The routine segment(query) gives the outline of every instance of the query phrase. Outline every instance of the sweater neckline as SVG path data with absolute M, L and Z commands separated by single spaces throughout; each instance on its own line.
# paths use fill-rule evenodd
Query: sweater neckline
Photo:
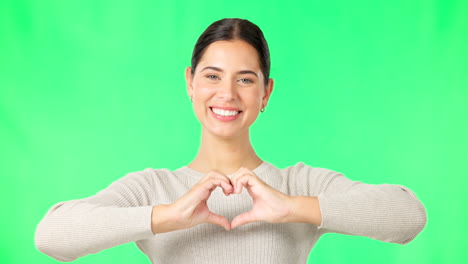
M 178 169 L 180 171 L 192 176 L 201 177 L 205 175 L 207 173 L 205 172 L 200 172 L 193 169 L 186 165 Z M 258 176 L 261 173 L 267 168 L 270 163 L 263 161 L 259 166 L 254 169 L 253 168 L 253 172 Z M 234 173 L 226 175 L 230 178 Z

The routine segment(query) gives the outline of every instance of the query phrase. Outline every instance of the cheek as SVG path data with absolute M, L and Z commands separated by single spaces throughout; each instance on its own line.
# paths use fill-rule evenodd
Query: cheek
M 213 97 L 214 90 L 205 84 L 200 84 L 194 85 L 194 91 L 193 89 L 194 96 L 197 102 L 202 104 L 206 102 L 212 95 Z
M 262 93 L 259 91 L 254 91 L 256 92 L 251 92 L 247 94 L 244 95 L 244 101 L 250 105 L 253 106 L 257 106 L 261 104 L 262 102 Z
M 213 89 L 211 89 L 207 87 L 197 86 L 194 90 L 194 94 L 193 105 L 196 112 L 201 113 L 207 110 L 207 104 L 209 103 L 210 99 L 213 95 Z

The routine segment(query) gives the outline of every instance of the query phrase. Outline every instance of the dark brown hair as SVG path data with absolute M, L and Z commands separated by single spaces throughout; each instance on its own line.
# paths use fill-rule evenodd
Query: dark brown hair
M 191 62 L 192 74 L 195 72 L 195 69 L 203 55 L 204 52 L 211 43 L 222 40 L 233 40 L 237 39 L 245 41 L 255 48 L 258 52 L 260 65 L 264 78 L 265 85 L 268 83 L 270 70 L 270 55 L 268 45 L 260 28 L 256 25 L 249 21 L 244 19 L 234 18 L 229 19 L 225 18 L 214 22 L 204 31 L 198 39 L 193 50 Z

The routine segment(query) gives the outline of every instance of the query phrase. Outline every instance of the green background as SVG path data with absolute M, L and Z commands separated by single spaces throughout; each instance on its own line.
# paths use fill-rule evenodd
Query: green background
M 91 196 L 126 174 L 150 167 L 175 169 L 188 164 L 195 157 L 200 139 L 200 125 L 193 113 L 185 88 L 184 69 L 189 65 L 192 49 L 199 35 L 213 21 L 227 17 L 247 18 L 261 27 L 270 45 L 272 64 L 271 76 L 276 82 L 268 107 L 251 128 L 252 141 L 259 157 L 281 168 L 293 165 L 300 161 L 315 167 L 322 167 L 341 172 L 351 179 L 369 183 L 391 183 L 404 185 L 413 190 L 427 207 L 428 225 L 414 241 L 404 246 L 372 240 L 368 238 L 329 234 L 322 237 L 310 255 L 309 263 L 460 263 L 467 259 L 466 203 L 468 128 L 468 0 L 415 1 L 339 1 L 335 0 L 295 1 L 219 1 L 89 0 L 73 1 L 51 0 L 1 0 L 0 5 L 0 159 L 2 186 L 1 197 L 2 205 L 0 259 L 1 263 L 58 263 L 49 257 L 37 251 L 34 244 L 34 232 L 37 224 L 52 205 L 58 202 Z M 75 263 L 149 263 L 146 257 L 131 243 L 78 259 Z

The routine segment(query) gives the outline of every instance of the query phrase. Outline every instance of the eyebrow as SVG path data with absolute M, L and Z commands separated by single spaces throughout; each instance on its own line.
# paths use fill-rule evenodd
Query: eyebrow
M 210 69 L 215 71 L 224 72 L 223 69 L 222 69 L 218 67 L 210 66 L 208 66 L 204 68 L 200 71 L 204 71 L 205 70 Z M 242 71 L 238 71 L 237 74 L 251 74 L 255 75 L 258 79 L 258 75 L 253 71 L 249 70 L 240 70 Z

